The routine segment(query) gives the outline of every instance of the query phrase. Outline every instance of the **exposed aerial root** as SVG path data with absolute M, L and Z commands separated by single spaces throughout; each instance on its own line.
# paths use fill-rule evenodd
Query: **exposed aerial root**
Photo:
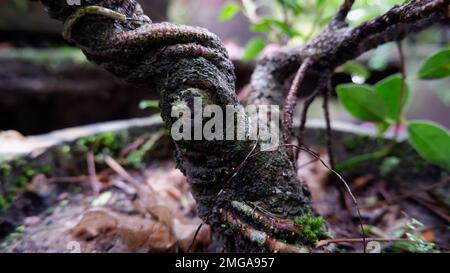
M 279 240 L 275 239 L 270 236 L 265 232 L 257 230 L 248 224 L 243 221 L 237 216 L 235 216 L 232 212 L 228 211 L 224 215 L 224 219 L 230 226 L 233 230 L 237 230 L 244 238 L 263 247 L 266 247 L 270 252 L 277 253 L 306 253 L 311 252 L 310 248 L 303 246 L 298 246 L 291 244 L 284 243 Z
M 298 235 L 301 230 L 301 226 L 295 226 L 292 220 L 286 219 L 281 219 L 271 215 L 257 207 L 252 207 L 247 204 L 243 202 L 236 201 L 232 201 L 231 204 L 232 208 L 241 215 L 242 215 L 256 223 L 268 232 L 273 233 L 287 234 L 294 235 Z
M 283 135 L 285 143 L 289 143 L 289 141 L 293 133 L 293 115 L 295 108 L 297 104 L 299 90 L 302 88 L 302 84 L 308 71 L 313 63 L 312 59 L 308 59 L 304 60 L 297 72 L 285 101 L 284 110 L 283 108 L 284 116 L 283 122 L 284 130 Z

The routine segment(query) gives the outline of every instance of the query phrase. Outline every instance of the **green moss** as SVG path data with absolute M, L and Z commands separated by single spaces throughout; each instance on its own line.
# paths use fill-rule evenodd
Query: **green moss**
M 60 206 L 65 207 L 63 206 L 68 206 L 70 203 L 70 201 L 66 199 L 62 200 L 59 202 L 59 204 Z
M 44 174 L 48 175 L 51 171 L 51 167 L 49 165 L 45 165 L 41 167 L 41 172 Z
M 96 154 L 101 153 L 114 154 L 120 147 L 117 134 L 113 132 L 107 132 L 78 139 L 75 144 L 75 150 L 78 152 L 85 152 L 92 151 Z
M 0 196 L 0 211 L 3 210 L 7 209 L 9 206 L 9 202 L 2 196 Z
M 37 171 L 32 168 L 26 168 L 24 171 L 24 175 L 29 178 L 34 176 L 35 174 L 36 176 Z
M 326 238 L 328 236 L 324 228 L 324 221 L 322 217 L 316 217 L 308 213 L 306 213 L 294 219 L 294 225 L 301 228 L 301 233 L 303 237 L 303 241 L 307 243 L 314 244 L 320 239 Z
M 12 168 L 10 164 L 5 163 L 0 166 L 0 173 L 4 176 L 8 176 L 11 172 Z
M 53 207 L 48 207 L 45 212 L 48 214 L 52 214 L 55 210 L 55 208 Z
M 20 176 L 16 181 L 16 185 L 20 187 L 20 188 L 25 187 L 28 183 L 28 178 L 25 176 Z
M 7 236 L 3 242 L 0 247 L 4 249 L 10 246 L 14 243 L 22 238 L 26 230 L 24 225 L 19 225 L 21 226 L 16 227 L 16 229 L 11 233 Z
M 70 153 L 71 149 L 72 148 L 68 145 L 63 145 L 60 149 L 63 154 L 67 154 Z

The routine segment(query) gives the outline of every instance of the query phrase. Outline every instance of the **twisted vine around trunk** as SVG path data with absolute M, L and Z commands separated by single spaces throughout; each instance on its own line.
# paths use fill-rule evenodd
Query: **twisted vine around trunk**
M 50 16 L 64 23 L 64 37 L 82 49 L 88 59 L 128 82 L 137 85 L 152 86 L 154 90 L 160 90 L 160 106 L 163 119 L 169 131 L 176 119 L 170 115 L 173 109 L 184 104 L 193 109 L 193 100 L 200 97 L 205 105 L 218 105 L 223 111 L 228 106 L 241 106 L 236 97 L 234 68 L 223 45 L 217 36 L 202 28 L 166 23 L 153 24 L 135 0 L 82 0 L 82 6 L 69 6 L 65 0 L 40 0 L 47 10 Z M 311 251 L 314 241 L 326 236 L 322 222 L 311 214 L 309 190 L 298 180 L 295 169 L 286 147 L 282 145 L 275 151 L 261 152 L 261 142 L 247 139 L 234 141 L 182 140 L 175 141 L 177 166 L 186 176 L 198 205 L 198 213 L 203 220 L 211 225 L 217 237 L 223 239 L 226 251 L 250 251 L 295 252 Z M 304 46 L 296 48 L 286 48 L 260 60 L 252 78 L 251 91 L 245 104 L 269 105 L 282 103 L 284 97 L 283 82 L 307 60 L 306 74 L 311 69 L 332 73 L 337 66 L 385 42 L 400 39 L 410 33 L 419 31 L 435 23 L 448 21 L 449 0 L 430 0 L 414 1 L 394 8 L 383 15 L 350 30 L 344 21 L 354 1 L 346 0 L 330 24 L 323 33 Z M 293 90 L 286 105 L 295 105 L 297 90 Z M 285 127 L 289 130 L 291 117 L 285 117 Z M 249 126 L 250 120 L 245 117 L 240 126 Z M 292 106 L 288 106 L 283 114 L 289 114 Z M 295 88 L 301 88 L 301 78 Z

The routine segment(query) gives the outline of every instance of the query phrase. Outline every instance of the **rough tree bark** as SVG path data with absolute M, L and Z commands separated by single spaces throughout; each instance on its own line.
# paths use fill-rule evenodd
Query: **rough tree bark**
M 64 22 L 64 36 L 81 48 L 89 59 L 117 76 L 133 84 L 156 86 L 161 92 L 160 105 L 163 119 L 169 129 L 175 120 L 171 115 L 172 108 L 185 103 L 191 108 L 195 97 L 201 97 L 204 104 L 217 104 L 224 110 L 227 105 L 235 106 L 239 105 L 235 92 L 233 66 L 228 57 L 227 53 L 218 37 L 204 29 L 167 23 L 152 24 L 135 0 L 92 0 L 82 1 L 84 7 L 68 6 L 65 0 L 41 0 L 52 17 Z M 310 251 L 315 239 L 323 235 L 323 229 L 311 215 L 309 192 L 297 179 L 295 168 L 284 145 L 274 152 L 260 152 L 260 142 L 248 140 L 240 141 L 176 141 L 176 158 L 178 167 L 186 175 L 198 204 L 199 215 L 217 231 L 216 235 L 225 238 L 226 251 L 269 251 L 292 252 Z M 292 110 L 304 77 L 309 70 L 324 71 L 331 74 L 337 66 L 369 50 L 389 41 L 397 40 L 439 22 L 448 21 L 449 9 L 449 0 L 425 0 L 415 1 L 393 8 L 385 14 L 354 28 L 348 28 L 345 19 L 354 1 L 346 0 L 325 31 L 306 45 L 295 48 L 285 48 L 260 60 L 252 78 L 251 87 L 252 91 L 246 100 L 247 104 L 282 104 L 285 95 L 283 82 L 300 67 L 297 77 L 297 83 L 292 87 L 284 111 L 285 135 L 291 135 Z

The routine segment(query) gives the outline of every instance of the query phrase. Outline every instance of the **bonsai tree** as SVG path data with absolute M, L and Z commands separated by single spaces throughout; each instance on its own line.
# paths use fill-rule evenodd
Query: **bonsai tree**
M 238 101 L 235 90 L 233 66 L 223 45 L 218 37 L 202 28 L 166 23 L 152 23 L 135 0 L 112 1 L 104 0 L 71 1 L 67 0 L 40 0 L 52 18 L 62 21 L 64 25 L 64 37 L 83 50 L 88 59 L 131 84 L 150 86 L 160 91 L 160 106 L 163 119 L 168 129 L 172 130 L 179 120 L 173 113 L 176 109 L 189 109 L 193 113 L 184 118 L 185 129 L 193 129 L 198 121 L 194 107 L 199 100 L 202 106 L 217 106 L 224 112 L 230 107 L 234 108 L 240 118 L 233 120 L 233 136 L 243 132 L 244 137 L 234 137 L 235 140 L 194 138 L 175 139 L 177 166 L 186 176 L 198 205 L 199 216 L 213 228 L 215 238 L 222 240 L 227 251 L 309 252 L 316 241 L 327 236 L 323 220 L 313 214 L 310 205 L 310 195 L 307 187 L 298 180 L 293 160 L 299 149 L 307 150 L 302 144 L 302 135 L 297 146 L 291 144 L 293 111 L 306 77 L 312 72 L 317 72 L 321 75 L 316 84 L 316 92 L 328 96 L 330 89 L 330 78 L 336 68 L 370 50 L 390 41 L 398 41 L 409 35 L 420 31 L 438 23 L 448 23 L 450 0 L 416 0 L 394 7 L 385 13 L 355 27 L 349 27 L 345 20 L 355 0 L 345 0 L 324 31 L 304 45 L 296 47 L 287 46 L 260 59 L 252 76 L 249 95 L 242 104 Z M 275 149 L 265 149 L 268 139 L 252 139 L 249 133 L 255 120 L 243 113 L 242 105 L 284 105 L 282 111 L 270 108 L 271 123 L 277 128 L 277 116 L 281 116 L 282 138 Z M 286 91 L 283 84 L 291 75 L 295 76 L 290 89 Z M 260 120 L 268 117 L 257 115 Z

